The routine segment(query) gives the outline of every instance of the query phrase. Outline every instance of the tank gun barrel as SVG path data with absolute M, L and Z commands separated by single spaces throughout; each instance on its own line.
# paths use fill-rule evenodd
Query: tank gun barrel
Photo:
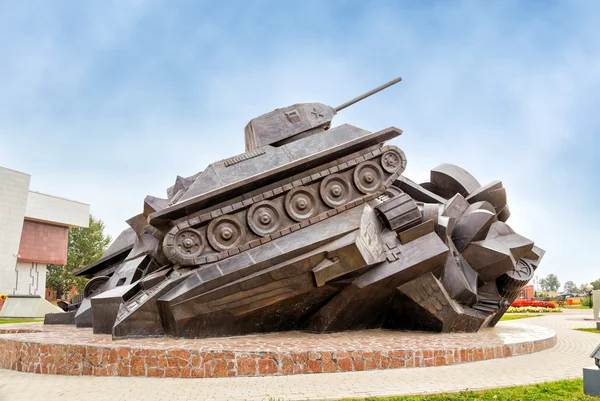
M 391 86 L 401 81 L 403 79 L 400 77 L 392 80 L 361 95 L 336 107 L 334 111 L 338 112 L 364 99 Z

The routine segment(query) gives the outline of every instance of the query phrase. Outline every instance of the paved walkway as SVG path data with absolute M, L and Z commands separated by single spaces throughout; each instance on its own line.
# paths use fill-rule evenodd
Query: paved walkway
M 57 399 L 64 401 L 88 399 L 99 401 L 167 400 L 171 401 L 188 400 L 278 400 L 332 400 L 347 397 L 391 396 L 395 395 L 440 392 L 453 392 L 468 389 L 478 389 L 535 383 L 560 379 L 582 377 L 582 367 L 592 365 L 589 354 L 600 341 L 600 335 L 572 330 L 577 327 L 595 327 L 595 323 L 583 319 L 592 315 L 589 310 L 568 310 L 562 313 L 551 314 L 536 318 L 519 320 L 519 323 L 532 324 L 550 328 L 558 333 L 558 343 L 554 348 L 529 355 L 449 366 L 423 368 L 307 375 L 256 377 L 240 377 L 216 379 L 164 379 L 108 377 L 36 375 L 0 369 L 0 401 L 26 400 L 31 401 Z

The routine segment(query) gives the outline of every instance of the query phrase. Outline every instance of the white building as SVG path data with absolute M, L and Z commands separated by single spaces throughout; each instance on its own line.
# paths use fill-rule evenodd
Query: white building
M 48 264 L 66 264 L 69 227 L 88 227 L 90 210 L 89 205 L 82 203 L 36 192 L 29 190 L 30 175 L 20 172 L 0 167 L 0 294 L 13 295 L 45 296 L 46 268 Z

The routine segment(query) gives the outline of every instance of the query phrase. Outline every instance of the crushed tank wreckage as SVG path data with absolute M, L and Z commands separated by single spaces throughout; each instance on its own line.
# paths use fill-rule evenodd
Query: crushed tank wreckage
M 210 164 L 205 170 L 190 177 L 179 177 L 167 191 L 168 199 L 145 197 L 143 212 L 127 220 L 131 228 L 124 231 L 98 261 L 75 272 L 91 279 L 78 303 L 62 305 L 66 312 L 46 315 L 46 324 L 74 323 L 78 327 L 93 327 L 93 333 L 112 334 L 113 338 L 160 336 L 196 338 L 291 330 L 322 332 L 375 328 L 448 332 L 472 332 L 495 325 L 533 275 L 545 252 L 531 241 L 514 232 L 506 222 L 510 215 L 505 190 L 499 180 L 482 186 L 471 174 L 455 165 L 443 164 L 431 170 L 430 181 L 419 185 L 402 175 L 408 162 L 401 148 L 383 143 L 402 134 L 395 126 L 373 133 L 351 125 L 331 126 L 332 119 L 338 111 L 402 80 L 398 78 L 336 108 L 319 103 L 297 104 L 267 113 L 250 121 L 245 128 L 246 153 Z

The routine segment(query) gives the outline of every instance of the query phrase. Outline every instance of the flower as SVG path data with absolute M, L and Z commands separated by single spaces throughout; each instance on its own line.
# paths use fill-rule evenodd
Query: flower
M 511 304 L 512 307 L 538 307 L 554 309 L 556 308 L 556 304 L 551 302 L 533 301 L 529 301 L 517 300 Z

